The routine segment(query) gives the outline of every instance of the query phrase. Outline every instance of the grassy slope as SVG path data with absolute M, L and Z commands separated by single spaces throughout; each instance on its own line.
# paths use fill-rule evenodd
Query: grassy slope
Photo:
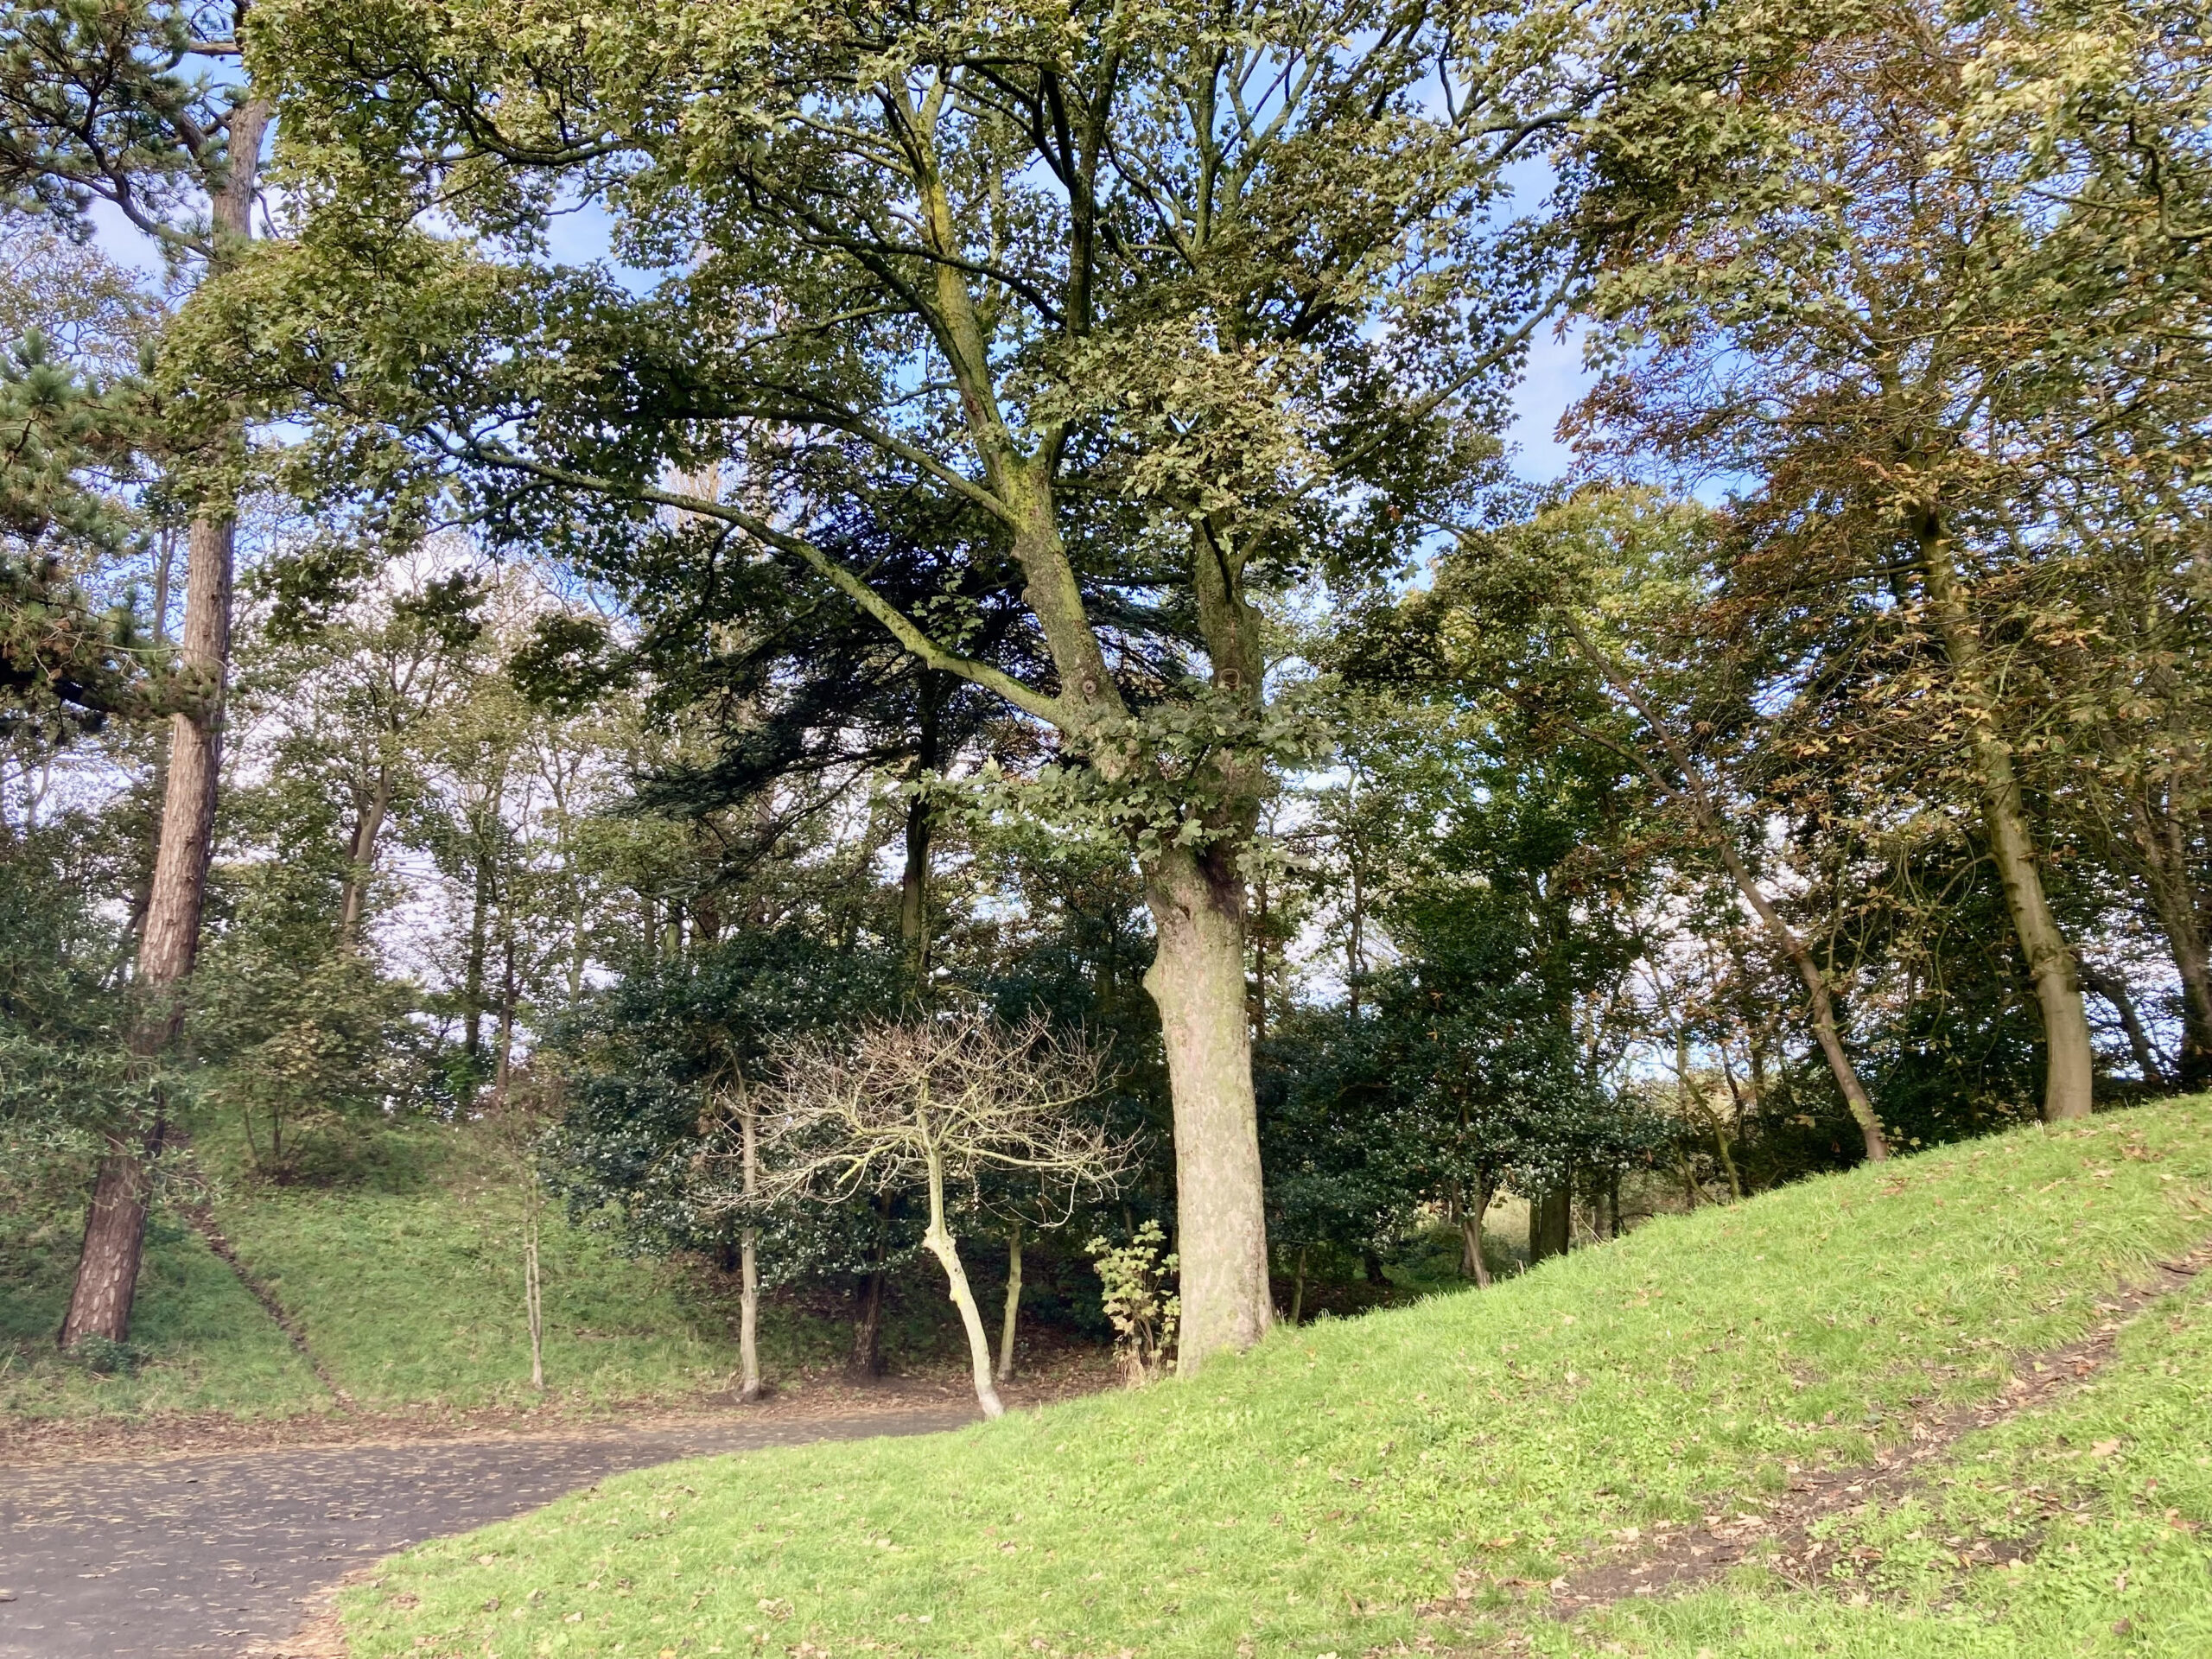
M 1567 1257 L 1497 1290 L 1275 1335 L 1251 1355 L 1211 1366 L 1198 1382 L 1066 1405 L 950 1437 L 768 1452 L 640 1472 L 504 1526 L 418 1549 L 346 1604 L 359 1659 L 406 1654 L 817 1653 L 1346 1656 L 1400 1642 L 1481 1642 L 1521 1619 L 1525 1590 L 1622 1527 L 1696 1516 L 1713 1493 L 1779 1490 L 1784 1461 L 1859 1460 L 1916 1395 L 1984 1396 L 2001 1384 L 2010 1355 L 2060 1343 L 2087 1328 L 2104 1287 L 2212 1233 L 2212 1101 L 2114 1116 L 2056 1135 L 2031 1130 L 1777 1192 L 1740 1207 L 1652 1224 L 1621 1246 Z M 1738 1592 L 1770 1630 L 1713 1597 L 1647 1618 L 1635 1646 L 1662 1639 L 1684 1654 L 1798 1650 L 1812 1633 L 1871 1628 L 1873 1617 Z M 2069 1633 L 2054 1646 L 2006 1633 L 2030 1614 L 1993 1605 L 1984 1646 L 1942 1646 L 1942 1621 L 1885 1614 L 1915 1645 L 1885 1637 L 1854 1652 L 2056 1652 L 2110 1619 L 2093 1586 L 2115 1541 L 2100 1537 L 2093 1567 L 2031 1569 L 2043 1629 Z M 2145 1434 L 2142 1452 L 2190 1522 L 2212 1519 L 2192 1447 Z M 1420 1612 L 1465 1567 L 1492 1586 L 1455 1624 Z M 2174 1389 L 2144 1338 L 2131 1348 L 2126 1387 Z M 2192 1534 L 2160 1537 L 2201 1587 L 2207 1554 Z M 1951 1496 L 1966 1507 L 2000 1502 L 1961 1482 Z M 1583 1650 L 1555 1627 L 1541 1637 L 1558 1651 Z M 2045 1456 L 2027 1426 L 2018 1457 Z M 1972 1465 L 2002 1487 L 2001 1461 Z
M 53 1344 L 68 1300 L 81 1228 L 54 1217 L 14 1226 L 0 1217 L 0 1414 L 56 1417 L 183 1412 L 222 1412 L 244 1416 L 281 1416 L 316 1408 L 328 1400 L 310 1370 L 230 1269 L 195 1236 L 159 1218 L 150 1230 L 130 1338 L 145 1360 L 134 1376 L 98 1376 L 59 1357 Z
M 417 1131 L 397 1137 L 373 1180 L 334 1190 L 249 1188 L 217 1214 L 244 1262 L 276 1294 L 334 1381 L 362 1402 L 379 1408 L 436 1405 L 461 1408 L 531 1402 L 523 1296 L 522 1234 L 526 1185 L 493 1152 L 467 1134 Z M 556 1207 L 543 1214 L 540 1243 L 548 1389 L 572 1406 L 670 1398 L 724 1384 L 736 1365 L 733 1313 L 690 1294 L 670 1271 L 623 1255 L 605 1236 L 567 1226 Z M 840 1335 L 772 1308 L 763 1311 L 764 1360 L 784 1370 Z
M 336 1383 L 371 1408 L 534 1405 L 522 1300 L 521 1224 L 526 1190 L 517 1171 L 472 1132 L 418 1129 L 380 1136 L 355 1182 L 334 1187 L 273 1187 L 241 1178 L 238 1149 L 205 1136 L 197 1154 L 217 1184 L 216 1218 L 249 1268 L 276 1294 Z M 134 1416 L 180 1410 L 276 1417 L 330 1409 L 331 1397 L 231 1269 L 171 1215 L 155 1217 L 130 1340 L 144 1358 L 135 1376 L 97 1376 L 57 1354 L 52 1342 L 69 1297 L 82 1214 L 25 1216 L 0 1209 L 0 1413 L 29 1417 Z M 573 1408 L 674 1399 L 725 1384 L 735 1367 L 734 1312 L 699 1295 L 670 1270 L 624 1256 L 606 1236 L 568 1226 L 556 1208 L 544 1216 L 541 1246 L 550 1402 Z M 763 1310 L 762 1353 L 772 1376 L 841 1357 L 846 1329 L 772 1304 Z

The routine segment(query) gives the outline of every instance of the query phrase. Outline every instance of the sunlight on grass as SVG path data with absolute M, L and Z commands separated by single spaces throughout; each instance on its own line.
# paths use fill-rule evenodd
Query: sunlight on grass
M 1571 1255 L 1496 1290 L 1275 1335 L 1193 1382 L 1058 1407 L 948 1438 L 820 1447 L 683 1465 L 624 1478 L 530 1517 L 415 1551 L 346 1605 L 360 1659 L 401 1653 L 524 1655 L 734 1651 L 1186 1656 L 1353 1654 L 1401 1641 L 1478 1638 L 1578 1552 L 1620 1528 L 1694 1516 L 1714 1491 L 1779 1486 L 1783 1463 L 1862 1459 L 1916 1395 L 1984 1396 L 2001 1384 L 2009 1355 L 2061 1342 L 2088 1326 L 2106 1287 L 2212 1230 L 2212 1103 L 2199 1100 L 2109 1116 L 2054 1134 L 2036 1128 L 1781 1191 L 1738 1207 L 1653 1223 L 1622 1245 Z M 1466 1567 L 1489 1586 L 1453 1624 L 1421 1611 Z

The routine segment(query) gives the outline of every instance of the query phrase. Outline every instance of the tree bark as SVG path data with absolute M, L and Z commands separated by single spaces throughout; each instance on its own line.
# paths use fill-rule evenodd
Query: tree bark
M 994 1384 L 990 1348 L 976 1301 L 957 1250 L 957 1244 L 945 1224 L 943 1164 L 932 1155 L 926 1168 L 931 1217 L 923 1243 L 939 1262 L 947 1277 L 949 1294 L 959 1313 L 969 1347 L 973 1382 L 980 1408 L 987 1420 L 996 1420 L 1005 1414 Z
M 1023 1276 L 1023 1244 L 1021 1224 L 1018 1221 L 1013 1224 L 1008 1239 L 1008 1274 L 1003 1306 L 1001 1337 L 995 1375 L 997 1382 L 1009 1382 L 1014 1375 L 1015 1343 Z
M 235 529 L 232 501 L 203 502 L 191 522 L 188 540 L 187 596 L 178 664 L 182 683 L 194 694 L 194 707 L 172 714 L 161 830 L 136 962 L 137 988 L 144 1001 L 130 1045 L 137 1055 L 151 1062 L 174 1045 L 184 1017 L 183 989 L 196 959 L 214 828 L 230 643 Z M 60 1339 L 66 1348 L 91 1335 L 124 1342 L 129 1331 L 151 1185 L 144 1152 L 132 1147 L 127 1135 L 111 1135 L 96 1184 L 74 1287 Z M 218 226 L 245 235 L 254 170 L 251 162 L 234 170 L 233 188 L 218 199 Z M 250 104 L 233 117 L 257 154 L 266 109 Z M 149 1144 L 159 1140 L 158 1119 Z
M 740 1333 L 740 1400 L 748 1403 L 761 1397 L 762 1382 L 758 1350 L 759 1287 L 758 1229 L 749 1219 L 740 1233 L 741 1294 Z M 749 1216 L 759 1195 L 758 1122 L 746 1079 L 741 1069 L 735 1075 L 741 1127 L 742 1189 Z
M 926 796 L 918 793 L 908 799 L 904 832 L 905 863 L 901 879 L 899 912 L 900 938 L 910 971 L 918 991 L 925 982 L 930 965 L 928 906 L 928 883 L 934 823 L 933 806 Z M 940 714 L 945 694 L 943 675 L 924 669 L 918 690 L 918 713 L 915 762 L 918 777 L 936 772 L 940 765 Z
M 1460 1207 L 1459 1224 L 1463 1245 L 1462 1275 L 1472 1279 L 1479 1288 L 1490 1288 L 1491 1279 L 1483 1251 L 1483 1222 L 1494 1194 L 1487 1189 L 1478 1189 L 1472 1205 L 1463 1203 Z
M 373 874 L 376 846 L 389 810 L 391 787 L 388 770 L 381 767 L 367 799 L 363 802 L 347 850 L 347 868 L 341 895 L 340 936 L 341 944 L 349 949 L 358 944 L 365 915 L 367 895 Z
M 2170 1085 L 2166 1072 L 2124 982 L 2115 976 L 2107 975 L 2083 962 L 2076 964 L 2083 988 L 2109 1003 L 2120 1019 L 2130 1045 L 2132 1054 L 2146 1085 L 2163 1090 Z
M 1530 1203 L 1529 1260 L 1532 1267 L 1542 1260 L 1567 1254 L 1571 1243 L 1571 1192 L 1567 1187 L 1532 1197 Z
M 1180 1374 L 1192 1375 L 1213 1352 L 1249 1347 L 1266 1334 L 1272 1312 L 1246 995 L 1242 880 L 1226 866 L 1233 855 L 1224 849 L 1201 858 L 1183 849 L 1160 852 L 1145 869 L 1147 899 L 1155 925 L 1156 955 L 1144 982 L 1160 1014 L 1173 1104 L 1177 1174 L 1177 1224 L 1182 1306 L 1178 1363 Z
M 1967 722 L 1968 749 L 1981 787 L 1983 819 L 2018 939 L 2028 965 L 2043 1020 L 2047 1067 L 2042 1116 L 2050 1122 L 2087 1117 L 2093 1108 L 2094 1051 L 2074 953 L 2056 921 L 2041 877 L 2039 860 L 2009 745 L 1999 730 L 1978 632 L 1952 561 L 1949 538 L 1936 512 L 1924 512 L 1917 527 L 1923 581 Z

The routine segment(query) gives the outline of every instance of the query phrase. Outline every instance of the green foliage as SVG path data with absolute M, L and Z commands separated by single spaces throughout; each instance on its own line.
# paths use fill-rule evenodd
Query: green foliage
M 1771 1490 L 1785 1465 L 1860 1462 L 1930 1395 L 1964 1403 L 1999 1391 L 2013 1357 L 2093 1329 L 2107 1287 L 2200 1240 L 2212 1222 L 2212 1105 L 2200 1099 L 2112 1116 L 2055 1134 L 2035 1128 L 1654 1224 L 1620 1244 L 1558 1259 L 1496 1290 L 1273 1335 L 1256 1351 L 1181 1382 L 1020 1414 L 950 1440 L 808 1448 L 626 1476 L 532 1516 L 413 1551 L 346 1601 L 349 1634 L 363 1659 L 412 1652 L 585 1653 L 614 1646 L 899 1643 L 936 1655 L 1137 1650 L 1155 1656 L 1359 1652 L 1402 1642 L 1475 1644 L 1548 1622 L 1523 1592 L 1630 1526 L 1695 1520 L 1727 1494 Z M 2104 1591 L 2064 1593 L 2049 1618 L 2069 1634 L 2109 1625 Z M 2202 1543 L 2171 1535 L 2202 1580 Z M 2201 1471 L 2171 1500 L 2196 1504 Z
M 1086 1248 L 1100 1281 L 1103 1309 L 1115 1332 L 1115 1353 L 1127 1380 L 1135 1384 L 1161 1377 L 1172 1363 L 1182 1303 L 1173 1285 L 1180 1265 L 1177 1255 L 1165 1250 L 1166 1235 L 1157 1222 L 1147 1219 L 1127 1242 L 1116 1246 L 1103 1236 L 1093 1238 Z

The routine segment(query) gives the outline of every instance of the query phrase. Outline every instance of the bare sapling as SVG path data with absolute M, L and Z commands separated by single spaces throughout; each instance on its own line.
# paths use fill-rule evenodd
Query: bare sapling
M 1039 1018 L 1008 1029 L 980 1013 L 964 1012 L 923 1020 L 871 1024 L 850 1037 L 809 1037 L 787 1044 L 778 1054 L 779 1077 L 761 1116 L 758 1203 L 775 1204 L 799 1198 L 835 1204 L 920 1187 L 926 1196 L 928 1221 L 923 1243 L 942 1267 L 967 1337 L 977 1401 L 987 1419 L 1002 1415 L 985 1326 L 950 1223 L 949 1193 L 975 1198 L 985 1175 L 1027 1187 L 1028 1208 L 1062 1225 L 1084 1200 L 1113 1192 L 1129 1166 L 1131 1151 L 1080 1109 L 1101 1094 L 1104 1076 L 1101 1057 Z

